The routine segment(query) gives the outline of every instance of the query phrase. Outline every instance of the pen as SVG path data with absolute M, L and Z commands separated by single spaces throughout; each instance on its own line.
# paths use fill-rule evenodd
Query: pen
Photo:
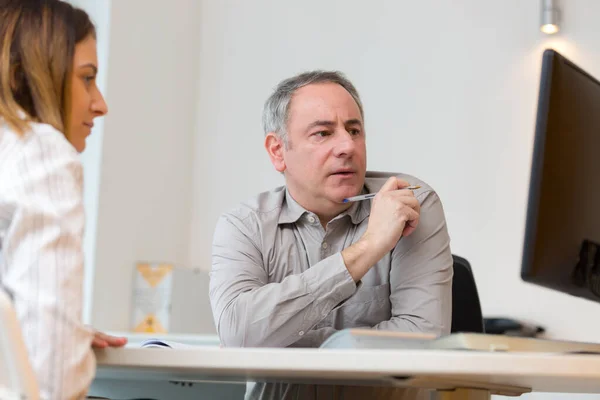
M 376 196 L 378 194 L 376 193 L 372 193 L 368 194 L 360 195 L 344 199 L 343 203 L 359 201 L 370 199 Z M 415 190 L 420 188 L 419 184 L 414 186 L 409 186 L 398 190 L 407 190 L 405 189 L 411 190 Z

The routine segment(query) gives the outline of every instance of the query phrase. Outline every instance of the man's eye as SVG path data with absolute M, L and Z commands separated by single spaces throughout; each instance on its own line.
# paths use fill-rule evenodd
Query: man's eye
M 319 137 L 325 137 L 330 135 L 331 134 L 327 131 L 320 131 L 313 134 Z
M 352 135 L 359 135 L 361 133 L 360 129 L 350 129 L 348 132 Z

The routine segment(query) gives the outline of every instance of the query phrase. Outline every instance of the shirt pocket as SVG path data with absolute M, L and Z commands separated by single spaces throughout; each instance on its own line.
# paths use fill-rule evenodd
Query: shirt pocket
M 390 319 L 391 313 L 391 307 L 389 298 L 390 294 L 390 285 L 386 283 L 378 286 L 361 286 L 354 295 L 349 298 L 337 309 L 334 317 L 336 329 L 341 329 L 355 327 L 371 327 L 382 321 Z

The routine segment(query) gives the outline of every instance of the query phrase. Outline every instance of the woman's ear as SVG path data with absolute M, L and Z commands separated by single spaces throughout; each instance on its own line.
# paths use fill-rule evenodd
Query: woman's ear
M 21 79 L 21 70 L 20 72 L 21 67 L 20 63 L 14 63 L 10 68 L 10 84 L 11 90 L 13 93 L 17 93 L 21 86 L 20 77 Z
M 19 68 L 19 64 L 12 64 L 10 68 L 10 90 L 14 93 L 19 89 L 19 85 L 17 81 L 17 69 Z
M 275 132 L 270 132 L 266 135 L 264 144 L 270 159 L 273 165 L 277 171 L 283 173 L 286 169 L 284 153 L 285 151 L 285 147 L 282 139 Z

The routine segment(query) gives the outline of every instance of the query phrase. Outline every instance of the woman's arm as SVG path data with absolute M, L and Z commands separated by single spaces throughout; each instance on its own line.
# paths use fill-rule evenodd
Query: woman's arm
M 76 152 L 61 134 L 48 127 L 45 131 L 31 136 L 17 146 L 14 162 L 9 165 L 4 164 L 0 176 L 0 219 L 10 214 L 10 223 L 2 240 L 2 257 L 0 261 L 2 286 L 12 298 L 22 329 L 24 338 L 43 399 L 71 399 L 84 398 L 95 372 L 95 360 L 91 347 L 93 332 L 82 324 L 83 286 L 84 275 L 82 242 L 84 226 L 82 167 Z

